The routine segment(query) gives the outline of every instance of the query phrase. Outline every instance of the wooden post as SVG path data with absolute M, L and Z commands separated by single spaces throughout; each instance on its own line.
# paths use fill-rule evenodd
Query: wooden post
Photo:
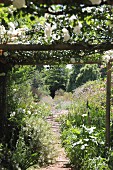
M 110 104 L 111 90 L 111 66 L 110 61 L 107 65 L 107 77 L 106 92 L 106 146 L 109 147 L 110 147 Z
M 0 65 L 0 140 L 4 140 L 5 138 L 6 131 L 7 117 L 7 85 L 6 87 L 7 79 L 7 74 L 6 69 L 1 63 Z

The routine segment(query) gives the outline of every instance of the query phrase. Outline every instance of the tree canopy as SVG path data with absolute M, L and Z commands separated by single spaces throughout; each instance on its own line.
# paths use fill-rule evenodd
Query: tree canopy
M 109 56 L 105 52 L 113 49 L 113 41 L 112 43 L 113 35 L 112 33 L 113 29 L 113 10 L 112 8 L 113 2 L 109 0 L 73 0 L 75 1 L 57 0 L 48 1 L 42 0 L 36 1 L 22 0 L 18 2 L 16 0 L 10 1 L 0 0 L 0 23 L 1 21 L 0 32 L 1 40 L 0 49 L 3 50 L 2 55 L 0 58 L 0 61 L 4 63 L 19 64 L 47 64 L 68 63 L 99 62 L 103 60 L 103 54 L 105 60 L 112 59 L 112 50 Z

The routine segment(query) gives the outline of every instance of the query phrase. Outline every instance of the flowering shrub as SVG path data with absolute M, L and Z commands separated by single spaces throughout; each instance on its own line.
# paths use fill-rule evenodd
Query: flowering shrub
M 109 170 L 110 168 L 109 158 L 110 160 L 112 159 L 106 151 L 105 142 L 105 87 L 104 82 L 100 81 L 95 81 L 93 82 L 89 82 L 80 87 L 74 91 L 74 98 L 73 103 L 70 108 L 69 110 L 69 114 L 66 116 L 61 118 L 61 134 L 62 144 L 65 148 L 68 157 L 69 157 L 71 164 L 75 166 L 75 169 L 100 169 L 105 170 L 103 169 Z

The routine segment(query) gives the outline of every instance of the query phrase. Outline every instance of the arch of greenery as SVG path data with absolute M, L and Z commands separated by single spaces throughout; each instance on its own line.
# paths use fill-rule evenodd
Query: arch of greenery
M 38 64 L 47 65 L 62 64 L 60 63 L 69 64 L 81 64 L 87 63 L 92 64 L 97 63 L 102 63 L 105 52 L 113 49 L 113 11 L 112 7 L 113 3 L 112 0 L 46 0 L 31 0 L 26 0 L 26 8 L 14 8 L 11 0 L 0 0 L 0 20 L 1 24 L 5 29 L 5 33 L 0 35 L 0 99 L 0 115 L 1 129 L 3 134 L 4 132 L 6 119 L 7 115 L 7 110 L 6 103 L 7 105 L 6 94 L 7 89 L 6 87 L 7 73 L 15 64 L 22 65 L 34 65 Z M 107 72 L 106 115 L 106 144 L 110 147 L 110 105 L 111 83 L 111 64 L 113 60 L 112 56 L 107 63 Z M 22 33 L 17 33 L 18 29 Z M 8 23 L 13 23 L 13 27 L 12 25 Z M 14 32 L 14 34 L 10 32 Z

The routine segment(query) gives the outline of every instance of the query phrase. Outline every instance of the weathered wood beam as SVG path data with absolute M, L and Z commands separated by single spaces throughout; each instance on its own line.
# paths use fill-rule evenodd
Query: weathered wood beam
M 45 45 L 29 44 L 0 44 L 0 49 L 1 49 L 5 51 L 43 51 L 58 50 L 82 50 L 86 49 L 86 46 L 85 46 L 81 44 L 82 45 L 76 44 L 67 44 L 63 43 L 65 44 L 61 44 Z M 91 46 L 88 47 L 91 49 Z
M 111 91 L 111 68 L 112 66 L 110 62 L 107 64 L 107 75 L 106 90 L 106 146 L 109 147 L 110 147 L 110 105 Z
M 53 63 L 49 62 L 49 61 L 45 63 L 42 61 L 42 63 L 35 62 L 29 61 L 31 62 L 19 62 L 15 64 L 18 65 L 57 65 L 61 63 L 59 61 L 59 63 L 57 62 L 52 61 L 54 62 Z M 101 64 L 101 61 L 97 61 L 93 62 L 92 61 L 88 61 L 86 62 L 73 62 L 75 63 L 70 62 L 64 63 L 65 64 L 79 65 L 80 64 Z M 63 65 L 63 61 L 62 63 Z
M 41 0 L 35 1 L 37 0 L 33 0 L 31 1 L 37 4 L 46 4 L 50 5 L 54 4 L 58 5 L 56 4 L 64 4 L 62 5 L 71 4 L 77 3 L 80 4 L 89 4 L 90 5 L 91 4 L 90 0 L 67 0 L 69 1 L 65 0 Z M 11 5 L 12 4 L 12 0 L 0 0 L 0 3 L 4 3 L 6 5 Z M 107 3 L 106 1 L 102 1 L 101 5 L 102 4 L 111 4 L 112 5 L 113 4 L 112 0 L 107 0 Z
M 58 44 L 46 45 L 30 44 L 0 44 L 0 49 L 4 51 L 46 51 L 55 50 L 53 51 L 60 50 L 74 50 L 79 51 L 84 50 L 93 51 L 98 50 L 105 51 L 113 49 L 113 44 L 111 43 L 104 43 L 97 45 L 99 44 L 93 44 L 93 45 L 81 43 L 70 44 L 66 43 L 61 43 L 63 44 Z

